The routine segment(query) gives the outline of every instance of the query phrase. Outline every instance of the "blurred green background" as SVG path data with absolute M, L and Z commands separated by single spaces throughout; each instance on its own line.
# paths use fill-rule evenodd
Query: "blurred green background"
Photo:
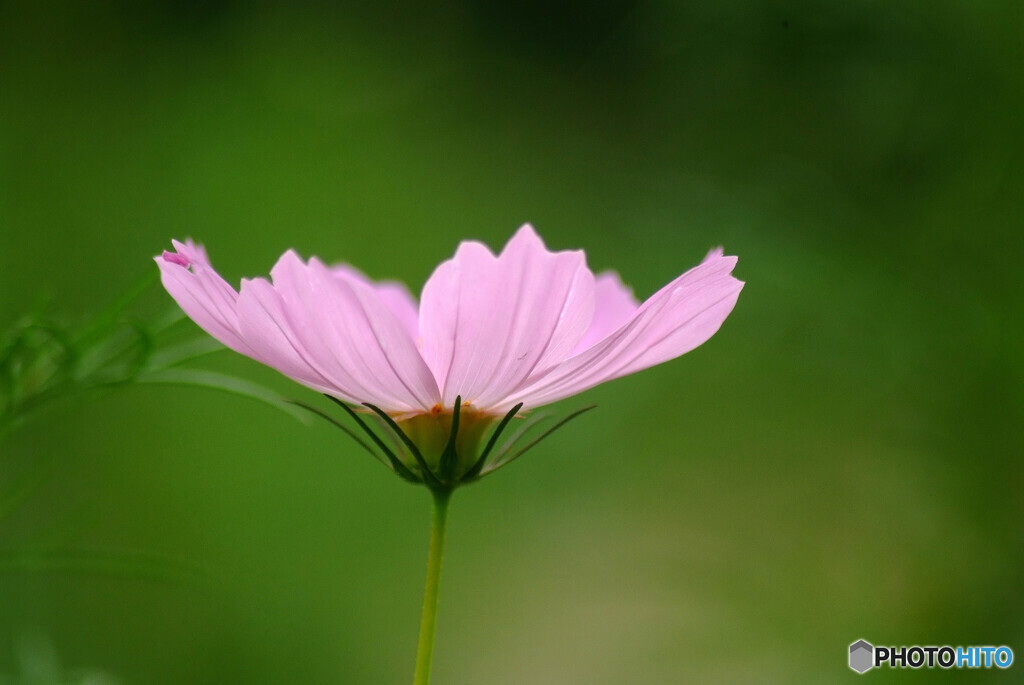
M 1024 256 L 1024 10 L 1019 2 L 644 1 L 444 2 L 428 8 L 372 3 L 119 2 L 0 2 L 0 321 L 6 327 L 46 294 L 61 321 L 82 321 L 154 267 L 151 260 L 174 237 L 199 239 L 228 280 L 262 274 L 288 247 L 409 283 L 414 292 L 462 238 L 478 238 L 498 249 L 520 223 L 532 221 L 552 248 L 584 248 L 594 269 L 614 268 L 644 298 L 719 244 L 740 257 L 737 275 L 748 283 L 731 318 L 709 343 L 683 358 L 560 403 L 562 413 L 591 402 L 601 405 L 506 470 L 456 494 L 450 523 L 434 674 L 437 684 L 822 683 L 849 677 L 847 646 L 860 637 L 876 644 L 1007 644 L 1024 659 L 1024 506 L 1021 260 Z M 215 391 L 128 385 L 31 422 L 1 445 L 0 493 L 38 461 L 51 467 L 48 481 L 0 521 L 0 549 L 8 560 L 29 549 L 55 550 L 54 563 L 0 565 L 0 675 L 19 683 L 77 683 L 102 676 L 119 683 L 401 683 L 411 680 L 429 524 L 429 495 L 396 479 L 325 423 L 305 425 L 264 404 Z M 315 403 L 316 395 L 239 356 L 222 351 L 201 363 Z M 1020 662 L 1009 671 L 928 672 L 949 682 L 1022 682 Z M 132 312 L 144 322 L 169 309 L 170 299 L 156 286 Z M 883 670 L 865 676 L 886 683 L 908 674 Z M 72 564 L 83 555 L 112 563 Z M 176 335 L 199 335 L 186 321 Z

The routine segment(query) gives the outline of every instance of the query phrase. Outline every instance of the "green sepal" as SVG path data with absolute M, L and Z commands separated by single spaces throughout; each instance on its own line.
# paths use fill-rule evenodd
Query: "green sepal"
M 424 483 L 433 488 L 443 488 L 443 484 L 428 466 L 419 449 L 403 430 L 398 426 L 396 422 L 381 409 L 369 403 L 362 404 L 376 413 L 402 441 L 421 468 L 424 476 Z
M 544 439 L 573 419 L 594 408 L 598 405 L 589 405 L 573 412 L 549 428 L 540 435 L 532 440 L 524 446 L 508 456 L 514 445 L 515 439 L 510 441 L 491 465 L 481 472 L 481 477 L 495 471 L 513 461 L 535 446 Z
M 471 468 L 462 478 L 462 482 L 469 482 L 477 478 L 487 461 L 487 459 L 501 435 L 510 422 L 523 406 L 522 401 L 511 409 L 503 418 L 493 431 L 483 452 Z
M 456 444 L 459 427 L 461 410 L 461 396 L 457 396 L 454 404 L 451 427 L 448 441 L 441 456 L 439 464 L 439 480 L 446 484 L 451 484 L 455 468 L 458 462 Z
M 297 400 L 287 400 L 289 403 L 304 409 L 324 419 L 344 432 L 369 454 L 386 467 L 401 477 L 411 482 L 420 483 L 418 479 L 401 464 L 392 452 L 388 451 L 386 455 L 382 455 L 372 448 L 366 441 L 359 437 L 356 433 L 336 419 L 318 408 Z
M 325 393 L 324 396 L 342 408 L 373 441 L 387 457 L 393 470 L 399 475 L 410 482 L 421 483 L 421 479 L 417 478 L 397 457 L 394 453 L 383 441 L 359 416 L 354 410 L 341 400 Z

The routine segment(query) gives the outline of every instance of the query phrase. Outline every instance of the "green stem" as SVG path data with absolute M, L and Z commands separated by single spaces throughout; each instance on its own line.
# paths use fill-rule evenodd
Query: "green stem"
M 414 679 L 414 685 L 429 685 L 438 603 L 441 570 L 445 536 L 447 513 L 451 490 L 432 490 L 433 500 L 433 514 L 427 566 L 426 580 Z

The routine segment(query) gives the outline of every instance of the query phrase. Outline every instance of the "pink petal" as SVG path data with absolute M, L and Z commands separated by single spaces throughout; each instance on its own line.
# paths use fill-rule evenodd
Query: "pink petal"
M 307 364 L 296 349 L 290 345 L 283 331 L 267 313 L 272 312 L 281 320 L 279 299 L 266 281 L 259 281 L 255 289 L 265 286 L 271 291 L 258 301 L 261 305 L 256 312 L 250 311 L 254 298 L 241 296 L 214 271 L 202 246 L 188 240 L 183 243 L 172 241 L 177 252 L 166 252 L 157 260 L 164 286 L 189 317 L 207 332 L 230 348 L 274 368 L 301 383 L 324 392 L 335 391 L 331 383 Z
M 415 299 L 405 285 L 397 281 L 373 281 L 353 266 L 346 264 L 339 264 L 331 267 L 332 274 L 348 283 L 359 283 L 370 287 L 374 289 L 382 302 L 398 319 L 409 334 L 414 340 L 418 338 L 418 306 Z
M 433 377 L 417 351 L 415 342 L 398 318 L 384 305 L 375 289 L 357 281 L 339 277 L 315 258 L 305 265 L 293 251 L 283 255 L 271 272 L 273 285 L 262 279 L 244 282 L 239 300 L 239 319 L 242 333 L 261 343 L 260 353 L 266 363 L 293 376 L 304 368 L 304 383 L 351 401 L 370 402 L 391 413 L 427 411 L 439 401 L 440 395 Z
M 743 283 L 730 275 L 737 261 L 736 257 L 725 257 L 719 251 L 712 251 L 702 263 L 679 277 L 644 302 L 629 321 L 600 342 L 569 359 L 532 385 L 507 397 L 495 410 L 508 409 L 521 400 L 529 407 L 547 404 L 583 391 L 606 381 L 632 373 L 679 356 L 699 346 L 714 334 L 734 307 Z
M 593 318 L 587 331 L 574 350 L 574 355 L 587 349 L 629 321 L 640 306 L 633 294 L 632 289 L 624 285 L 616 272 L 609 271 L 595 276 L 595 309 Z
M 241 333 L 252 349 L 250 356 L 304 385 L 351 402 L 365 401 L 339 390 L 336 382 L 320 372 L 297 337 L 290 322 L 289 313 L 280 295 L 266 279 L 243 279 L 237 308 Z
M 462 242 L 454 258 L 440 265 L 424 286 L 420 308 L 421 353 L 442 389 L 444 406 L 452 406 L 457 395 L 479 409 L 487 409 L 564 360 L 582 338 L 592 320 L 594 304 L 594 280 L 581 251 L 550 253 L 532 227 L 525 225 L 515 234 L 497 258 L 480 242 Z
M 161 280 L 165 288 L 186 314 L 204 330 L 226 346 L 243 354 L 251 355 L 250 348 L 239 335 L 235 306 L 239 294 L 214 271 L 203 248 L 189 240 L 184 242 L 172 241 L 176 252 L 165 251 L 162 255 L 155 258 L 161 273 Z

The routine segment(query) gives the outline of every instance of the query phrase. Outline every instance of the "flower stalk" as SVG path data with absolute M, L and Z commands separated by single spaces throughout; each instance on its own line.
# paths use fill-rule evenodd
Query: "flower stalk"
M 439 598 L 439 592 L 448 510 L 451 493 L 451 489 L 431 489 L 433 500 L 433 511 L 422 612 L 413 685 L 429 685 Z

